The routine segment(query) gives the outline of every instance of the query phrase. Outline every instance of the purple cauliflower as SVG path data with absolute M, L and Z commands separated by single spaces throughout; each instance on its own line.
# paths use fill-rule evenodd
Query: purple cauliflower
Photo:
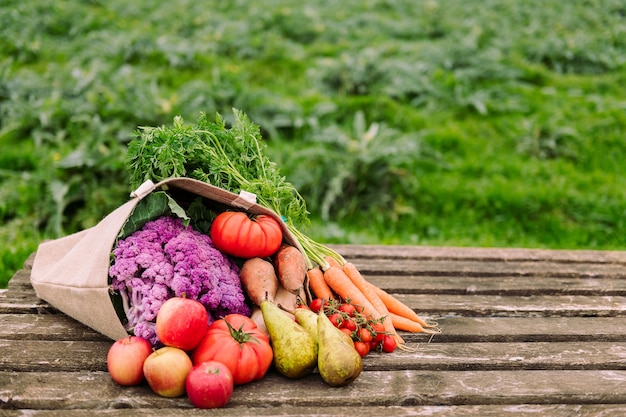
M 162 304 L 168 299 L 175 296 L 181 296 L 200 301 L 206 308 L 209 315 L 209 323 L 227 314 L 235 313 L 250 316 L 251 310 L 246 301 L 239 277 L 239 268 L 232 258 L 222 253 L 214 247 L 209 236 L 184 225 L 181 219 L 164 216 L 147 223 L 139 230 L 124 239 L 120 239 L 113 251 L 113 261 L 109 270 L 113 289 L 119 292 L 128 321 L 126 329 L 150 341 L 156 347 L 159 343 L 155 330 L 155 318 Z

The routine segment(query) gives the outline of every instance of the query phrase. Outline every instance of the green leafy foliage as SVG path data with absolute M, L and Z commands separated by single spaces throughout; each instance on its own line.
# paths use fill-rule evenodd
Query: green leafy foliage
M 43 239 L 55 238 L 91 226 L 128 199 L 131 183 L 125 164 L 129 145 L 140 126 L 162 126 L 177 118 L 195 121 L 200 114 L 224 114 L 225 127 L 237 124 L 230 109 L 239 108 L 259 127 L 270 159 L 301 194 L 311 213 L 307 233 L 320 242 L 381 243 L 612 249 L 626 249 L 626 112 L 626 41 L 625 8 L 622 0 L 559 1 L 371 0 L 322 1 L 304 5 L 288 0 L 213 2 L 182 0 L 157 5 L 146 1 L 5 1 L 0 6 L 0 240 L 0 286 L 4 285 Z M 162 149 L 162 156 L 174 160 L 183 149 Z
M 131 185 L 135 188 L 148 179 L 156 182 L 173 177 L 189 177 L 203 181 L 235 193 L 243 191 L 255 194 L 258 203 L 275 211 L 289 222 L 301 227 L 308 225 L 308 214 L 305 202 L 293 185 L 285 180 L 277 166 L 266 156 L 265 145 L 260 136 L 259 128 L 242 111 L 234 110 L 235 121 L 231 127 L 227 127 L 224 119 L 218 114 L 215 122 L 209 120 L 203 112 L 194 125 L 186 125 L 180 116 L 175 117 L 173 124 L 156 127 L 142 127 L 128 147 L 127 161 L 129 168 Z

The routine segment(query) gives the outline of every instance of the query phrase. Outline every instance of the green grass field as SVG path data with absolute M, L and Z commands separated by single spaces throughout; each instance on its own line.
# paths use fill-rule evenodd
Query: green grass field
M 626 249 L 626 14 L 626 6 L 622 0 L 561 1 L 453 0 L 373 0 L 321 1 L 301 7 L 300 2 L 272 0 L 221 2 L 170 1 L 156 7 L 150 1 L 4 1 L 0 7 L 0 288 L 41 242 L 89 227 L 127 199 L 129 188 L 124 159 L 126 146 L 138 126 L 169 124 L 177 114 L 191 121 L 202 111 L 230 116 L 235 106 L 261 126 L 271 157 L 307 200 L 312 223 L 306 232 L 321 242 L 601 249 Z

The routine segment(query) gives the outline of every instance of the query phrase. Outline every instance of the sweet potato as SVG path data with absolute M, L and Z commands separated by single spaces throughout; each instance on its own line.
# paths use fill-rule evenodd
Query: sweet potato
M 269 336 L 269 335 L 263 316 L 262 312 L 260 307 L 255 305 L 252 309 L 252 313 L 250 318 L 254 321 L 259 329 Z
M 307 264 L 304 255 L 294 246 L 283 244 L 274 256 L 274 264 L 280 284 L 288 291 L 294 294 L 299 293 L 304 284 L 307 272 Z
M 255 257 L 246 260 L 242 266 L 239 275 L 243 288 L 249 298 L 255 305 L 260 306 L 261 302 L 266 299 L 270 301 L 274 301 L 279 283 L 272 263 L 261 258 Z
M 295 319 L 295 316 L 291 312 L 298 308 L 298 304 L 299 300 L 303 297 L 304 293 L 304 288 L 296 294 L 286 290 L 283 286 L 279 284 L 275 299 L 275 304 L 280 306 L 280 307 L 290 318 Z

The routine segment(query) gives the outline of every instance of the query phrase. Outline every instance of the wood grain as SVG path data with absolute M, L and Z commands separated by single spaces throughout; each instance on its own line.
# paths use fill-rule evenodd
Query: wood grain
M 146 385 L 130 388 L 116 385 L 106 371 L 106 353 L 112 341 L 61 313 L 36 297 L 29 281 L 32 256 L 0 295 L 0 407 L 2 415 L 78 416 L 97 411 L 99 415 L 114 416 L 128 415 L 128 408 L 136 416 L 203 415 L 243 416 L 358 415 L 402 416 L 510 416 L 524 414 L 559 416 L 593 416 L 626 415 L 626 252 L 614 251 L 560 251 L 529 249 L 469 248 L 400 246 L 334 245 L 335 250 L 354 263 L 369 281 L 389 291 L 429 321 L 437 322 L 443 332 L 434 335 L 402 333 L 411 351 L 398 350 L 392 354 L 369 354 L 364 360 L 364 371 L 352 385 L 338 389 L 327 386 L 316 373 L 300 380 L 287 380 L 272 370 L 262 381 L 238 387 L 228 407 L 220 410 L 195 410 L 185 397 L 170 399 L 155 396 Z

